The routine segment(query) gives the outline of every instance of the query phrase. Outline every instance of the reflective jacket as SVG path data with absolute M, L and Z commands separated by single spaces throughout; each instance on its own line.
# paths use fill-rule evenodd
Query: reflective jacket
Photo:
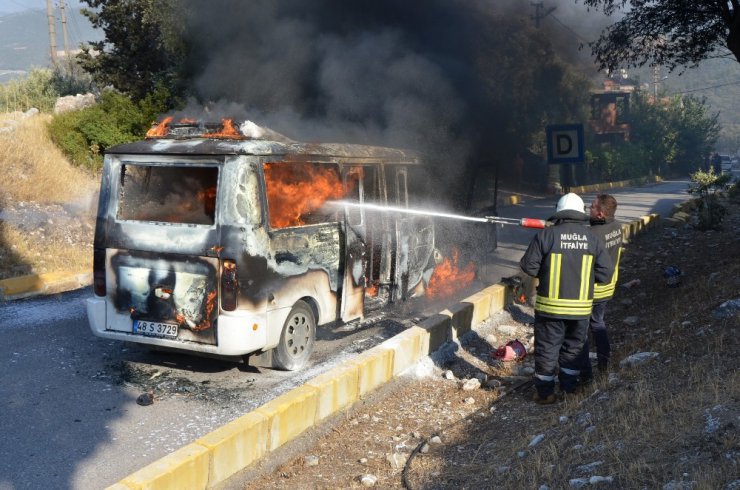
M 586 225 L 586 214 L 574 211 L 563 211 L 553 216 L 554 225 L 539 231 L 530 244 L 520 262 L 521 269 L 527 274 L 539 278 L 535 304 L 535 312 L 542 316 L 565 319 L 585 319 L 590 317 L 593 300 L 595 282 L 607 283 L 613 274 L 612 261 L 601 243 Z
M 594 302 L 602 302 L 610 300 L 614 294 L 616 285 L 618 278 L 618 268 L 622 250 L 623 238 L 622 225 L 612 218 L 605 221 L 597 222 L 591 221 L 591 230 L 601 242 L 611 259 L 614 266 L 614 271 L 609 281 L 603 284 L 596 281 L 594 293 Z

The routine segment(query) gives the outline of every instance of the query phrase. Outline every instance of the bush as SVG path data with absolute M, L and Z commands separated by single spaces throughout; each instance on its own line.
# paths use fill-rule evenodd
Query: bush
M 151 124 L 150 114 L 146 113 L 127 97 L 112 90 L 105 90 L 97 106 L 55 115 L 49 126 L 51 138 L 74 164 L 97 170 L 101 168 L 103 151 L 112 146 L 141 139 Z
M 36 108 L 42 112 L 51 112 L 55 102 L 59 94 L 54 85 L 54 72 L 49 69 L 34 69 L 29 73 L 27 77 L 9 81 L 8 83 L 0 86 L 0 110 L 7 112 L 13 112 L 17 111 L 24 112 L 32 108 Z

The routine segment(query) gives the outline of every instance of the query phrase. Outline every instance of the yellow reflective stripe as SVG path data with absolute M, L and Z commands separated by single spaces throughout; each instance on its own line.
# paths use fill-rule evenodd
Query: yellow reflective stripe
M 558 253 L 552 253 L 551 256 L 550 272 L 549 283 L 549 298 L 556 298 L 559 296 L 560 282 L 561 265 L 562 259 L 562 254 Z
M 593 300 L 567 299 L 560 299 L 543 297 L 538 295 L 537 294 L 535 302 L 535 310 L 545 313 L 560 314 L 569 314 L 583 316 L 588 316 L 591 312 Z
M 588 299 L 590 285 L 591 271 L 593 259 L 593 255 L 586 255 L 582 257 L 582 266 L 581 273 L 580 292 L 579 297 L 582 301 Z
M 594 295 L 594 299 L 600 299 L 609 298 L 613 295 L 615 290 L 618 277 L 619 268 L 618 267 L 623 249 L 621 246 L 618 250 L 618 254 L 617 259 L 614 265 L 614 271 L 610 282 L 605 284 L 595 284 Z

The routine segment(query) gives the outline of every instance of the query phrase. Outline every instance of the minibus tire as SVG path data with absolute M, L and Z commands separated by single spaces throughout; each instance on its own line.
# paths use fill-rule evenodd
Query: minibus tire
M 291 310 L 284 324 L 278 345 L 275 349 L 274 366 L 282 370 L 292 371 L 300 369 L 306 365 L 314 346 L 316 334 L 316 320 L 310 306 L 305 301 L 297 301 Z

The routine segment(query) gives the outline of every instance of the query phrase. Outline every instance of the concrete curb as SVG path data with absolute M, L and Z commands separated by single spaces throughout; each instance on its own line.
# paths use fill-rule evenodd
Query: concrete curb
M 0 300 L 9 300 L 22 298 L 40 294 L 50 294 L 69 291 L 90 285 L 93 280 L 93 276 L 92 272 L 76 272 L 64 271 L 51 273 L 27 275 L 8 279 L 0 280 Z
M 484 289 L 374 347 L 345 364 L 335 367 L 248 413 L 126 477 L 109 488 L 118 490 L 188 488 L 209 488 L 222 483 L 238 472 L 255 463 L 272 451 L 296 438 L 328 417 L 349 407 L 366 395 L 403 372 L 447 342 L 458 338 L 503 309 L 508 301 L 505 285 L 495 284 Z M 632 237 L 654 227 L 659 220 L 659 215 L 651 214 L 623 225 L 623 230 Z

